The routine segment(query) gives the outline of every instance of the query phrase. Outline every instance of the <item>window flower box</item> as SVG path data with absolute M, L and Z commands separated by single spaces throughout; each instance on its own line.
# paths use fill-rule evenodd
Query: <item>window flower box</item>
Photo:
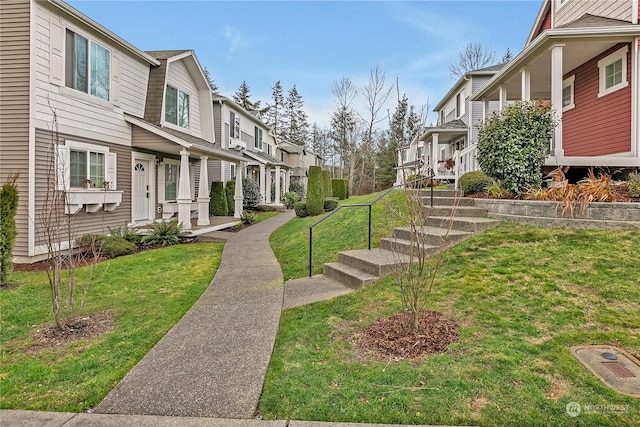
M 84 206 L 87 213 L 94 213 L 98 211 L 102 208 L 107 212 L 115 210 L 121 203 L 124 191 L 120 190 L 109 190 L 93 188 L 71 188 L 66 191 L 66 199 L 65 214 L 77 214 Z

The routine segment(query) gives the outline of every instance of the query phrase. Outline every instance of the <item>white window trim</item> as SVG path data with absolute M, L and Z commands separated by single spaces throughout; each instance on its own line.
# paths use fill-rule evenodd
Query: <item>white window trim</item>
M 112 101 L 113 79 L 113 55 L 112 50 L 87 34 L 71 26 L 67 26 L 64 30 L 63 35 L 63 42 L 64 60 L 63 83 L 62 87 L 81 95 L 89 96 L 92 100 L 96 100 L 110 105 Z M 67 64 L 66 57 L 67 53 L 66 48 L 66 32 L 67 30 L 84 38 L 87 40 L 87 48 L 88 52 L 87 65 L 87 92 L 84 92 L 73 87 L 66 86 L 66 62 Z M 106 50 L 109 54 L 109 95 L 108 99 L 101 98 L 96 95 L 91 94 L 91 43 L 94 43 Z
M 570 1 L 568 0 L 557 0 L 555 1 L 556 7 L 556 11 L 563 7 L 565 5 Z
M 177 201 L 177 197 L 179 189 L 179 185 L 180 167 L 181 163 L 179 160 L 169 159 L 165 159 L 159 164 L 158 179 L 158 199 L 159 203 L 172 202 Z M 165 179 L 165 164 L 177 165 L 176 199 L 168 200 L 165 199 L 165 192 L 166 188 Z
M 109 148 L 104 146 L 70 140 L 66 140 L 65 145 L 60 147 L 62 149 L 66 149 L 70 153 L 71 150 L 80 151 L 100 153 L 105 154 L 105 181 L 109 181 L 109 189 L 116 189 L 115 171 L 112 172 L 110 177 L 109 164 Z M 65 179 L 67 189 L 76 188 L 81 188 L 79 187 L 70 187 L 70 179 L 67 175 Z M 95 190 L 104 191 L 104 188 L 91 188 L 88 190 Z M 67 168 L 66 175 L 71 165 L 68 164 L 64 166 Z M 89 161 L 87 156 L 87 162 Z
M 599 75 L 599 89 L 598 98 L 599 98 L 624 88 L 629 85 L 627 78 L 627 54 L 629 49 L 628 46 L 624 46 L 624 47 L 598 61 Z M 606 67 L 619 60 L 622 59 L 622 82 L 609 88 L 605 88 L 606 80 Z
M 562 107 L 563 112 L 575 108 L 575 85 L 574 87 L 575 79 L 575 75 L 573 75 L 563 81 L 562 90 L 566 89 L 564 88 L 571 87 L 571 102 L 569 105 L 565 106 Z
M 168 127 L 179 131 L 185 133 L 190 134 L 192 133 L 191 126 L 191 101 L 192 95 L 188 92 L 183 90 L 177 86 L 166 82 L 163 96 L 162 109 L 162 124 Z M 181 92 L 189 97 L 188 114 L 188 127 L 183 127 L 176 123 L 176 124 L 166 121 L 166 93 L 169 86 L 177 90 L 177 99 L 178 101 L 180 92 Z

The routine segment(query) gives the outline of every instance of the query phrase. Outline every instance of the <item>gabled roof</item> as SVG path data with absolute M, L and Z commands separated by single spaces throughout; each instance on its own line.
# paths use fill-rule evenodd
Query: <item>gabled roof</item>
M 443 108 L 447 101 L 455 94 L 460 91 L 461 88 L 466 81 L 468 81 L 469 77 L 476 75 L 493 75 L 506 65 L 506 63 L 502 63 L 466 72 L 450 89 L 432 110 L 436 112 Z
M 543 0 L 541 7 L 527 39 L 525 43 L 525 46 L 531 42 L 536 36 L 547 14 L 551 12 L 551 4 L 550 0 Z
M 461 129 L 464 130 L 468 129 L 468 125 L 466 123 L 459 119 L 455 119 L 438 126 L 433 127 L 429 127 L 426 129 L 427 131 L 432 130 L 457 130 Z
M 194 79 L 195 83 L 202 88 L 210 88 L 193 50 L 159 50 L 146 52 L 157 60 L 159 66 L 150 68 L 149 80 L 147 92 L 144 119 L 152 123 L 159 125 L 162 121 L 162 111 L 168 67 L 170 62 L 186 58 L 190 58 L 192 62 L 189 62 L 192 72 L 202 75 L 200 79 Z
M 603 17 L 586 13 L 577 19 L 561 26 L 556 27 L 559 28 L 577 28 L 600 27 L 612 27 L 629 25 L 632 22 L 605 17 Z
M 272 129 L 265 123 L 260 119 L 252 113 L 248 111 L 231 99 L 214 92 L 213 95 L 213 103 L 227 104 L 231 106 L 235 109 L 244 113 L 244 117 L 248 118 L 254 122 L 262 126 L 268 130 Z
M 282 162 L 275 157 L 265 153 L 261 152 L 246 150 L 242 152 L 245 156 L 253 159 L 265 164 L 269 165 L 287 167 L 289 166 L 286 163 Z
M 303 155 L 305 151 L 305 147 L 287 142 L 283 142 L 278 144 L 278 148 L 288 153 L 298 154 L 303 153 Z

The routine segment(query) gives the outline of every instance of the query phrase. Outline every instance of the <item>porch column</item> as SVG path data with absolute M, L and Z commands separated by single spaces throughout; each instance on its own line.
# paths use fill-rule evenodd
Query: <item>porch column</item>
M 177 198 L 178 212 L 178 223 L 182 223 L 185 230 L 191 230 L 191 193 L 189 167 L 189 154 L 187 150 L 183 149 L 180 153 L 181 159 L 180 168 L 179 183 L 178 181 L 179 189 Z
M 522 101 L 528 101 L 531 99 L 530 90 L 530 70 L 526 67 L 521 70 L 521 97 Z
M 483 109 L 482 114 L 483 120 L 487 118 L 489 114 L 490 108 L 490 101 L 487 99 L 483 99 L 482 104 Z
M 266 192 L 271 190 L 268 188 L 264 188 L 266 187 L 265 170 L 265 166 L 261 164 L 259 166 L 259 183 L 260 193 L 264 201 L 265 199 L 266 201 Z
M 432 152 L 431 165 L 434 175 L 437 173 L 438 157 L 438 145 L 439 135 L 438 133 L 434 133 L 433 135 L 432 133 Z
M 236 177 L 235 181 L 234 202 L 234 218 L 240 218 L 243 210 L 243 199 L 242 178 L 246 173 L 242 173 L 245 168 L 244 162 L 236 163 Z
M 208 182 L 208 156 L 203 156 L 200 160 L 200 167 L 199 182 L 197 190 L 198 216 L 197 225 L 202 226 L 206 226 L 210 225 L 209 212 L 209 202 L 210 202 Z
M 562 142 L 562 96 L 563 74 L 563 48 L 564 44 L 557 44 L 550 48 L 551 52 L 551 107 L 559 124 L 554 128 L 554 132 L 552 146 L 551 155 L 556 157 L 564 155 L 564 152 Z
M 499 110 L 502 110 L 507 104 L 507 88 L 504 86 L 500 86 L 499 89 Z
M 274 203 L 276 204 L 280 204 L 280 187 L 281 175 L 280 166 L 276 166 L 275 169 L 275 198 Z
M 270 204 L 272 203 L 271 196 L 271 190 L 272 180 L 271 175 L 272 171 L 270 167 L 266 167 L 266 189 L 267 187 L 265 202 L 266 204 Z

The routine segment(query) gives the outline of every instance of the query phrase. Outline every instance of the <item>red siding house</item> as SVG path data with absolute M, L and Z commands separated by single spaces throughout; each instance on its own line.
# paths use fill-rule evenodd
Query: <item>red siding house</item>
M 550 100 L 560 124 L 555 130 L 546 164 L 550 166 L 565 165 L 583 167 L 640 167 L 640 32 L 638 0 L 614 0 L 603 2 L 590 2 L 579 0 L 544 0 L 523 50 L 471 98 L 475 101 L 498 101 L 502 107 L 509 101 L 539 99 Z

